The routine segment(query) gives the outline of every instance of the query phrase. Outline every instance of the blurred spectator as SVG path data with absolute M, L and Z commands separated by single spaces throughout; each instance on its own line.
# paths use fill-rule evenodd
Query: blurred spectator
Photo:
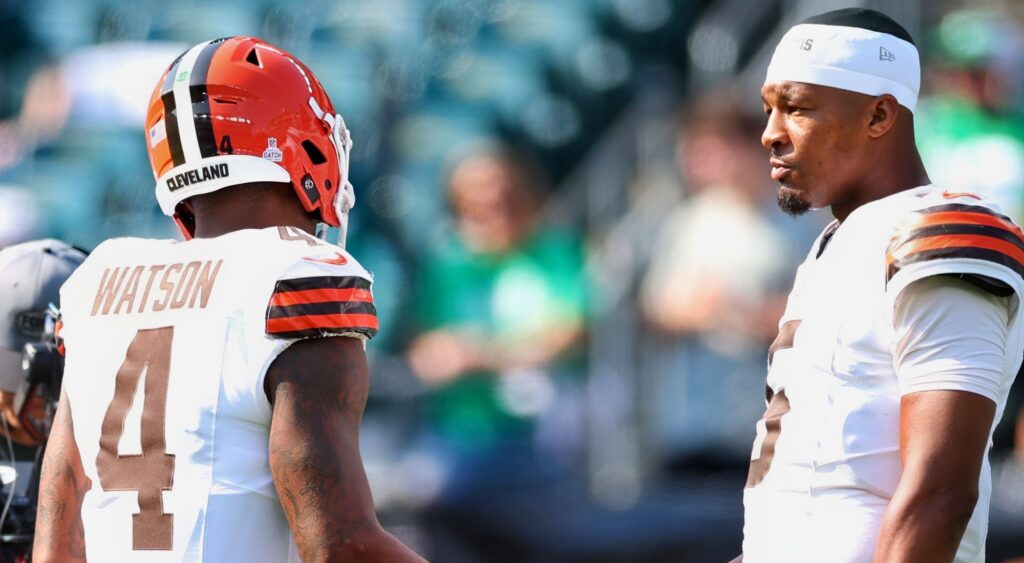
M 0 170 L 10 167 L 32 153 L 36 145 L 52 140 L 62 128 L 67 114 L 68 102 L 65 85 L 58 67 L 45 67 L 40 69 L 30 78 L 26 87 L 24 100 L 17 115 L 8 120 L 0 122 Z
M 581 242 L 575 233 L 546 224 L 541 218 L 545 186 L 539 173 L 528 161 L 505 147 L 470 154 L 456 164 L 449 177 L 448 193 L 454 224 L 439 249 L 422 259 L 415 313 L 423 332 L 412 341 L 408 357 L 414 373 L 431 389 L 427 395 L 429 453 L 439 460 L 443 474 L 437 497 L 432 500 L 425 519 L 435 546 L 434 559 L 448 561 L 517 560 L 516 549 L 529 551 L 523 522 L 571 484 L 572 422 L 565 424 L 572 402 L 565 399 L 578 368 L 573 361 L 582 334 L 587 295 Z M 538 419 L 559 418 L 561 426 L 570 428 L 550 450 L 536 447 Z
M 28 23 L 26 16 L 32 8 L 29 4 L 6 1 L 0 1 L 0 54 L 0 114 L 0 172 L 11 166 L 30 153 L 37 140 L 51 137 L 59 127 L 54 128 L 54 121 L 61 121 L 65 105 L 60 94 L 59 73 L 52 64 L 53 55 L 44 46 Z
M 1024 210 L 1024 127 L 1013 115 L 1015 97 L 1019 94 L 1021 65 L 1024 61 L 1024 34 L 1018 24 L 1006 14 L 996 11 L 960 10 L 946 15 L 932 34 L 930 64 L 925 68 L 929 94 L 922 98 L 915 115 L 918 144 L 927 169 L 933 182 L 954 191 L 970 191 L 994 198 L 1019 221 Z
M 24 88 L 33 69 L 45 63 L 50 58 L 26 20 L 26 15 L 32 8 L 24 3 L 7 0 L 0 0 L 0 25 L 4 31 L 0 36 L 0 74 L 5 78 L 0 84 L 0 121 L 16 116 L 21 105 L 21 101 L 25 96 Z
M 540 214 L 545 187 L 539 173 L 524 159 L 507 149 L 500 148 L 467 157 L 455 166 L 449 178 L 448 191 L 455 229 L 435 254 L 423 259 L 416 313 L 424 332 L 413 341 L 408 357 L 415 374 L 434 389 L 431 399 L 431 419 L 438 434 L 470 450 L 486 449 L 504 441 L 529 439 L 532 419 L 550 405 L 555 393 L 552 377 L 565 370 L 560 363 L 577 344 L 582 333 L 586 302 L 586 289 L 581 242 L 574 233 L 541 223 Z
M 664 364 L 653 397 L 656 409 L 653 418 L 655 438 L 674 461 L 684 463 L 726 459 L 739 466 L 749 457 L 749 442 L 761 405 L 767 344 L 773 339 L 797 261 L 806 247 L 778 222 L 781 215 L 773 206 L 774 191 L 769 178 L 766 153 L 758 143 L 764 120 L 741 109 L 745 106 L 730 96 L 716 92 L 690 104 L 681 124 L 676 157 L 689 194 L 668 213 L 655 242 L 649 268 L 642 281 L 639 306 L 650 325 L 666 336 L 665 348 L 657 352 Z M 726 410 L 734 414 L 728 418 L 720 415 Z

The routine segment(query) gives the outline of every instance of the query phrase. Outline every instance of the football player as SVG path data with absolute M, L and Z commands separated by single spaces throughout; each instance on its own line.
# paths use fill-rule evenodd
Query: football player
M 31 415 L 31 409 L 38 409 L 39 400 L 31 400 L 37 393 L 32 389 L 34 382 L 27 378 L 23 363 L 26 344 L 36 344 L 44 339 L 48 320 L 51 324 L 50 304 L 59 304 L 59 288 L 85 259 L 85 253 L 56 240 L 46 239 L 12 245 L 0 250 L 0 416 L 0 435 L 8 435 L 13 442 L 22 446 L 36 446 L 45 440 L 45 432 L 48 422 L 44 417 L 37 418 Z
M 795 215 L 812 208 L 830 207 L 835 219 L 815 242 L 799 271 L 769 357 L 766 414 L 758 425 L 745 496 L 744 556 L 746 562 L 983 562 L 991 482 L 987 455 L 992 429 L 1002 415 L 1008 391 L 1024 355 L 1024 326 L 1020 299 L 1024 285 L 1024 232 L 991 202 L 971 193 L 953 193 L 931 184 L 915 146 L 913 118 L 920 82 L 919 54 L 909 33 L 890 18 L 874 10 L 846 9 L 813 17 L 789 30 L 776 48 L 761 92 L 768 121 L 761 141 L 768 150 L 781 209 Z
M 3 535 L 0 548 L 0 561 L 16 560 L 31 550 L 38 485 L 38 465 L 59 391 L 62 364 L 53 337 L 60 286 L 85 259 L 85 253 L 56 240 L 46 239 L 11 245 L 0 250 L 0 453 L 0 480 L 4 485 L 0 498 L 0 531 Z
M 62 288 L 62 336 L 66 351 L 64 387 L 44 461 L 34 561 L 307 561 L 423 561 L 379 526 L 360 456 L 357 433 L 369 386 L 364 346 L 378 329 L 371 291 L 372 276 L 343 248 L 347 215 L 355 200 L 348 178 L 350 135 L 319 81 L 297 58 L 257 38 L 235 37 L 200 43 L 182 54 L 164 73 L 151 97 L 146 124 L 147 142 L 160 208 L 175 220 L 186 241 L 121 238 L 103 242 Z M 318 222 L 340 228 L 340 245 L 329 244 L 314 235 Z

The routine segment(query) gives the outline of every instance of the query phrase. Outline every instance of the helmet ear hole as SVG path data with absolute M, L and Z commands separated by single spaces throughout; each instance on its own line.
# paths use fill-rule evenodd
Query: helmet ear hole
M 309 140 L 304 140 L 301 144 L 313 165 L 319 165 L 327 162 L 327 159 L 315 144 Z
M 250 51 L 245 58 L 246 62 L 258 67 L 262 67 L 261 63 L 258 56 L 258 51 L 254 46 Z

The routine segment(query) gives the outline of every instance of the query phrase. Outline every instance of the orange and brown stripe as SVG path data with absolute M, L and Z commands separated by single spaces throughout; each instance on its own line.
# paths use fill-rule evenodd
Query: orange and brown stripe
M 64 324 L 62 320 L 58 319 L 55 324 L 54 329 L 54 340 L 58 354 L 63 357 L 66 353 L 65 345 L 62 332 L 63 330 Z
M 377 316 L 370 289 L 370 281 L 357 276 L 319 276 L 278 281 L 268 305 L 266 321 L 266 331 L 268 335 L 281 338 L 301 338 L 353 332 L 362 334 L 369 338 L 374 336 L 379 328 Z
M 947 204 L 929 208 L 918 212 L 916 218 L 898 231 L 891 241 L 886 256 L 887 274 L 886 281 L 890 280 L 899 270 L 912 264 L 929 261 L 951 259 L 967 259 L 987 261 L 1004 266 L 1024 277 L 1024 233 L 1011 219 L 986 207 L 961 204 Z

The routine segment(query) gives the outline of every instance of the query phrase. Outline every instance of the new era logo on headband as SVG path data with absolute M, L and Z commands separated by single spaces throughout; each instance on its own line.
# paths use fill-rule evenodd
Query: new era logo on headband
M 896 59 L 895 54 L 888 50 L 884 47 L 880 46 L 879 49 L 879 60 L 883 61 L 894 62 Z

